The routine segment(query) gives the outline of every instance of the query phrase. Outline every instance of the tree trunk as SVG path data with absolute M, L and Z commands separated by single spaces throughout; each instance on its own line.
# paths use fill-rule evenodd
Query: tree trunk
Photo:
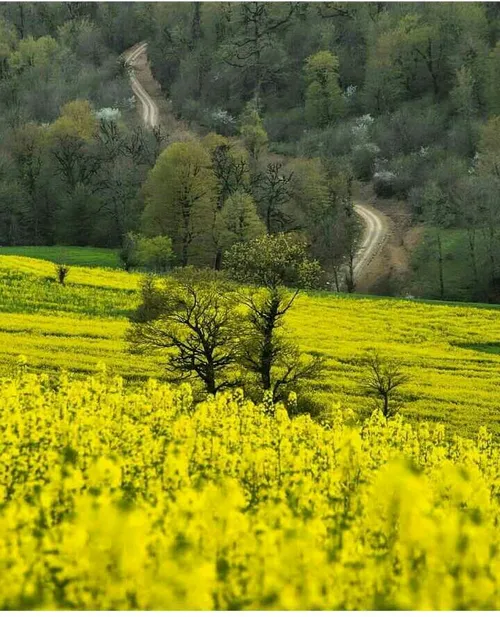
M 333 274 L 334 278 L 335 288 L 337 292 L 340 292 L 340 287 L 338 274 L 338 270 L 336 266 L 334 266 L 333 269 Z
M 445 292 L 444 283 L 443 260 L 442 248 L 441 235 L 439 229 L 437 233 L 438 257 L 439 277 L 440 291 L 440 295 L 441 299 L 444 299 Z
M 217 393 L 217 389 L 215 379 L 215 373 L 213 365 L 208 364 L 204 380 L 206 389 L 208 393 L 214 395 Z
M 467 230 L 469 246 L 469 250 L 473 274 L 473 278 L 474 284 L 477 290 L 479 284 L 477 267 L 476 250 L 476 228 L 471 227 Z
M 355 254 L 352 248 L 349 252 L 348 273 L 346 278 L 346 282 L 347 288 L 348 293 L 353 293 L 355 289 L 354 270 L 354 260 Z
M 188 264 L 188 257 L 189 243 L 188 239 L 184 236 L 182 243 L 181 264 L 185 268 Z
M 272 383 L 272 378 L 271 374 L 275 352 L 275 348 L 273 338 L 279 307 L 279 298 L 274 290 L 272 296 L 265 319 L 263 330 L 263 341 L 260 362 L 260 371 L 262 386 L 265 391 L 270 390 Z
M 190 47 L 192 51 L 195 48 L 199 42 L 201 38 L 201 21 L 200 6 L 200 2 L 193 2 L 193 15 L 191 27 L 191 38 Z
M 271 204 L 268 204 L 268 206 L 266 210 L 266 223 L 267 233 L 270 234 L 272 233 L 272 226 L 271 222 L 272 218 L 272 208 Z
M 218 247 L 215 258 L 214 269 L 217 271 L 221 270 L 222 266 L 222 250 Z
M 384 393 L 383 394 L 383 416 L 387 418 L 389 414 L 389 396 L 387 392 L 386 392 Z
M 494 227 L 490 225 L 489 228 L 489 248 L 490 270 L 490 279 L 493 283 L 495 276 L 495 266 L 494 245 L 494 241 L 495 231 Z

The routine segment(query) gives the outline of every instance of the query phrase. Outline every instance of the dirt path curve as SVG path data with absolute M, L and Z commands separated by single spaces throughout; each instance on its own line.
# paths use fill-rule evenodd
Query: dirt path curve
M 146 52 L 147 47 L 147 43 L 143 42 L 124 53 L 123 57 L 127 66 L 131 68 L 130 75 L 132 90 L 139 100 L 142 107 L 142 116 L 144 123 L 147 127 L 152 129 L 159 125 L 159 111 L 157 105 L 137 78 L 134 69 L 134 65 L 139 58 Z
M 355 204 L 354 209 L 363 222 L 365 228 L 360 248 L 357 252 L 354 263 L 354 280 L 358 280 L 364 271 L 383 246 L 388 236 L 388 226 L 386 217 L 374 208 L 364 204 Z M 158 106 L 148 93 L 135 74 L 136 63 L 147 53 L 147 42 L 141 42 L 122 54 L 127 66 L 131 69 L 130 78 L 133 91 L 141 103 L 142 109 L 142 116 L 144 124 L 151 129 L 159 125 L 159 113 Z
M 354 204 L 354 209 L 363 222 L 364 226 L 364 231 L 360 247 L 357 252 L 354 262 L 353 272 L 355 281 L 361 276 L 363 272 L 380 250 L 387 240 L 388 232 L 388 226 L 386 217 L 373 207 L 363 204 Z

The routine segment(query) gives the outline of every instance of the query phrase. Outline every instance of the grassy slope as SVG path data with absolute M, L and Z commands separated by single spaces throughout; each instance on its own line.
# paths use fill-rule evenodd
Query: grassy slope
M 359 412 L 369 413 L 373 406 L 362 390 L 362 359 L 368 350 L 376 349 L 403 361 L 412 380 L 405 388 L 405 414 L 410 418 L 442 421 L 465 434 L 472 434 L 483 423 L 499 435 L 498 415 L 500 410 L 500 356 L 496 352 L 500 343 L 500 323 L 497 306 L 481 308 L 465 305 L 430 304 L 405 300 L 338 296 L 331 294 L 313 294 L 300 296 L 287 323 L 303 350 L 323 354 L 327 362 L 327 372 L 321 383 L 311 384 L 317 398 L 333 403 L 340 402 Z M 162 376 L 162 360 L 155 358 L 137 358 L 128 353 L 123 338 L 127 325 L 127 313 L 136 305 L 139 276 L 117 271 L 74 267 L 71 271 L 67 286 L 63 287 L 50 280 L 53 270 L 52 263 L 18 257 L 0 257 L 0 365 L 13 364 L 19 354 L 25 355 L 29 368 L 55 370 L 62 367 L 75 371 L 95 371 L 99 362 L 104 362 L 113 370 L 127 377 Z
M 15 246 L 13 247 L 0 247 L 0 255 L 23 256 L 50 261 L 56 263 L 62 263 L 72 266 L 74 265 L 79 266 L 111 268 L 119 267 L 119 260 L 117 250 L 111 249 L 87 247 L 59 246 Z

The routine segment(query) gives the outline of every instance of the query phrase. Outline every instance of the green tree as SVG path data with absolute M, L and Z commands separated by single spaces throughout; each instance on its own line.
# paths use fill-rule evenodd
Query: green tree
M 317 358 L 309 359 L 303 358 L 298 348 L 284 331 L 284 320 L 299 293 L 297 287 L 313 287 L 320 276 L 320 265 L 308 258 L 305 242 L 290 235 L 280 234 L 275 236 L 263 236 L 247 243 L 234 245 L 226 256 L 227 269 L 232 278 L 246 284 L 259 285 L 261 289 L 241 293 L 241 298 L 248 311 L 248 324 L 243 334 L 240 350 L 242 364 L 254 375 L 261 390 L 271 392 L 274 401 L 282 400 L 290 390 L 298 387 L 302 381 L 318 376 L 321 371 L 321 362 Z M 287 290 L 285 285 L 296 286 L 295 292 Z
M 474 156 L 476 146 L 477 132 L 475 128 L 475 117 L 477 110 L 477 102 L 475 89 L 476 83 L 471 69 L 465 66 L 463 66 L 456 71 L 456 83 L 450 94 L 450 98 L 459 120 L 459 126 L 456 128 L 462 128 L 464 138 L 465 154 L 470 157 Z
M 422 196 L 422 209 L 428 221 L 432 224 L 434 233 L 437 251 L 438 272 L 439 280 L 440 298 L 444 300 L 445 294 L 445 283 L 444 260 L 442 237 L 443 228 L 449 224 L 450 214 L 449 204 L 444 193 L 436 182 L 432 181 L 425 186 Z
M 490 115 L 500 115 L 500 40 L 490 52 L 487 60 L 486 83 L 485 87 L 487 104 L 488 111 Z
M 266 147 L 268 142 L 268 137 L 259 112 L 256 101 L 251 101 L 246 106 L 240 120 L 240 132 L 244 143 L 249 153 L 252 166 L 252 171 L 255 171 L 256 166 L 260 156 Z
M 485 176 L 492 175 L 500 179 L 500 115 L 490 117 L 486 123 L 481 127 L 480 134 L 480 138 L 478 146 L 478 171 L 481 176 Z
M 339 64 L 337 56 L 328 51 L 321 51 L 307 58 L 305 66 L 305 75 L 307 84 L 305 109 L 307 118 L 311 126 L 324 127 L 334 123 L 342 115 L 344 108 L 344 103 L 339 83 Z
M 56 40 L 50 36 L 45 36 L 35 39 L 31 36 L 20 40 L 15 51 L 9 56 L 9 65 L 12 71 L 20 73 L 29 68 L 35 67 L 41 71 L 48 69 L 51 63 L 55 61 L 56 56 L 60 50 L 59 46 Z
M 145 186 L 146 206 L 143 215 L 143 227 L 149 235 L 167 235 L 172 238 L 174 250 L 181 264 L 186 267 L 192 257 L 193 242 L 199 244 L 210 232 L 216 206 L 217 193 L 216 180 L 213 172 L 209 153 L 202 145 L 196 142 L 173 143 L 161 153 L 153 169 L 149 172 Z M 205 261 L 207 256 L 205 251 Z
M 4 77 L 7 73 L 8 67 L 8 60 L 16 46 L 17 42 L 17 38 L 14 27 L 3 19 L 0 18 L 0 77 Z
M 55 214 L 53 206 L 49 208 L 46 200 L 44 175 L 47 171 L 47 145 L 46 132 L 43 128 L 31 123 L 18 128 L 11 134 L 9 142 L 11 156 L 15 166 L 18 183 L 24 189 L 25 213 L 24 223 L 28 234 L 29 241 L 38 244 L 52 240 Z
M 138 235 L 136 243 L 136 259 L 138 264 L 143 266 L 156 272 L 166 272 L 172 265 L 174 257 L 172 246 L 172 240 L 167 236 L 157 236 L 150 238 Z
M 238 192 L 231 195 L 226 201 L 224 206 L 218 214 L 216 230 L 217 232 L 217 244 L 220 248 L 221 252 L 227 250 L 235 244 L 248 242 L 265 234 L 266 230 L 265 226 L 258 215 L 256 206 L 252 198 L 248 193 Z
M 217 270 L 221 269 L 223 250 L 228 247 L 221 234 L 224 227 L 225 216 L 220 217 L 229 197 L 239 191 L 244 191 L 248 181 L 248 156 L 246 152 L 223 136 L 211 133 L 204 138 L 203 143 L 210 152 L 213 172 L 216 180 L 217 199 L 213 223 L 213 239 L 215 250 L 214 268 Z
M 321 269 L 318 263 L 308 257 L 307 248 L 307 242 L 296 234 L 286 233 L 258 237 L 247 243 L 234 245 L 226 254 L 226 268 L 231 278 L 240 282 L 270 288 L 286 286 L 306 289 L 314 288 L 318 285 Z

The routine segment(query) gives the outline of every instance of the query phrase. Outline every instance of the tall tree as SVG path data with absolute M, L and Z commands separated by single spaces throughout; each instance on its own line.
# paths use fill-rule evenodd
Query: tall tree
M 229 65 L 240 70 L 248 85 L 246 97 L 253 96 L 258 102 L 262 89 L 276 77 L 280 67 L 275 61 L 281 54 L 271 53 L 277 47 L 277 40 L 276 35 L 291 25 L 300 8 L 297 3 L 289 2 L 277 4 L 251 1 L 234 5 L 234 11 L 238 13 L 236 17 L 236 31 L 232 39 L 223 49 L 223 59 Z
M 221 228 L 221 214 L 225 207 L 227 200 L 238 191 L 244 191 L 249 181 L 248 172 L 248 158 L 247 153 L 226 138 L 219 135 L 210 134 L 204 138 L 203 142 L 210 152 L 213 172 L 216 180 L 216 190 L 217 196 L 216 207 L 214 211 L 213 230 L 213 239 L 215 251 L 214 268 L 218 271 L 221 267 L 223 250 Z
M 221 254 L 235 244 L 248 242 L 265 234 L 266 230 L 265 226 L 258 215 L 256 206 L 250 194 L 242 192 L 236 192 L 229 197 L 218 214 L 216 223 L 217 243 Z
M 186 266 L 193 257 L 192 251 L 194 240 L 199 244 L 203 238 L 207 242 L 207 235 L 210 231 L 216 206 L 216 180 L 213 172 L 209 153 L 201 144 L 194 142 L 178 143 L 172 144 L 162 152 L 154 167 L 149 173 L 145 186 L 146 206 L 143 215 L 143 226 L 147 233 L 154 235 L 162 234 L 172 237 L 174 249 L 181 265 Z M 206 245 L 202 258 L 206 261 L 208 257 Z
M 261 154 L 265 149 L 268 143 L 268 136 L 263 124 L 256 101 L 254 100 L 247 104 L 240 120 L 240 133 L 250 156 L 250 171 L 255 174 L 259 158 Z
M 283 163 L 269 163 L 266 168 L 265 172 L 258 174 L 254 179 L 254 190 L 257 196 L 258 201 L 261 214 L 266 226 L 268 233 L 276 233 L 282 231 L 287 231 L 287 227 L 291 219 L 285 208 L 291 199 L 292 191 L 292 184 L 293 172 L 285 172 Z
M 241 354 L 241 361 L 248 370 L 255 375 L 262 391 L 271 393 L 274 401 L 283 399 L 290 390 L 297 387 L 303 380 L 319 376 L 321 370 L 321 362 L 318 358 L 304 359 L 301 355 L 299 349 L 283 331 L 285 317 L 293 305 L 299 290 L 291 292 L 284 285 L 299 286 L 313 286 L 317 281 L 320 271 L 319 265 L 307 257 L 305 243 L 290 235 L 280 234 L 275 236 L 263 236 L 245 244 L 237 244 L 227 253 L 227 268 L 233 278 L 244 283 L 262 286 L 259 291 L 242 292 L 242 301 L 248 310 L 248 327 L 244 333 Z
M 338 58 L 332 53 L 328 51 L 321 51 L 307 58 L 305 69 L 305 75 L 307 83 L 306 98 L 306 116 L 311 126 L 325 127 L 335 122 L 342 114 L 344 107 L 344 103 L 340 89 L 338 73 L 339 65 Z

